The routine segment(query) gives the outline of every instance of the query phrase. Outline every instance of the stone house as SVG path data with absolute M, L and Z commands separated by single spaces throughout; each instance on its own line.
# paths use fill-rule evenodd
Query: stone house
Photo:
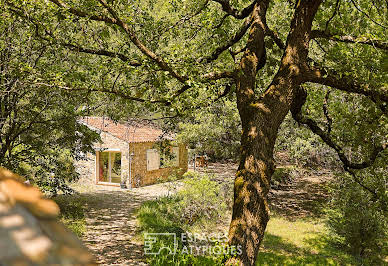
M 173 137 L 164 135 L 163 131 L 152 125 L 138 122 L 124 123 L 117 123 L 108 118 L 100 117 L 83 117 L 79 122 L 98 132 L 102 142 L 94 143 L 95 154 L 87 154 L 86 159 L 76 162 L 76 167 L 81 176 L 81 182 L 92 183 L 99 185 L 119 186 L 124 183 L 128 188 L 138 187 L 153 184 L 167 178 L 173 171 L 179 175 L 181 175 L 188 170 L 188 151 L 186 146 L 182 144 L 173 145 Z M 170 160 L 167 160 L 165 155 L 157 145 L 166 140 L 169 140 L 167 148 Z

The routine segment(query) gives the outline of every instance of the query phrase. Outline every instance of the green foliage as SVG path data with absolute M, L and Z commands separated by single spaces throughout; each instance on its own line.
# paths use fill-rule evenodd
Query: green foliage
M 242 21 L 231 16 L 224 16 L 218 1 L 197 0 L 193 1 L 120 0 L 107 2 L 135 34 L 137 39 L 188 80 L 181 84 L 166 71 L 162 71 L 158 60 L 153 61 L 135 46 L 132 37 L 116 25 L 91 20 L 97 16 L 112 16 L 103 6 L 90 0 L 63 0 L 66 6 L 89 14 L 79 17 L 49 1 L 40 0 L 32 1 L 7 0 L 0 3 L 2 13 L 0 45 L 1 74 L 0 79 L 0 128 L 0 164 L 20 173 L 31 175 L 44 189 L 66 183 L 62 180 L 76 179 L 71 163 L 72 157 L 91 150 L 90 145 L 97 137 L 76 122 L 77 117 L 86 114 L 108 115 L 116 120 L 134 115 L 160 118 L 167 115 L 180 118 L 180 139 L 190 144 L 199 153 L 206 153 L 216 159 L 234 159 L 238 157 L 240 144 L 240 120 L 236 109 L 235 86 L 231 80 L 203 80 L 204 73 L 233 70 L 243 53 L 233 56 L 227 51 L 221 53 L 217 60 L 207 63 L 200 59 L 212 54 L 219 46 L 228 42 L 241 27 Z M 388 126 L 384 103 L 352 93 L 333 90 L 324 102 L 328 87 L 305 83 L 308 97 L 302 112 L 316 120 L 320 127 L 327 130 L 335 143 L 343 148 L 345 154 L 355 162 L 368 161 L 372 148 L 386 142 Z M 310 41 L 308 65 L 329 68 L 331 73 L 360 83 L 367 82 L 366 91 L 375 88 L 384 92 L 387 86 L 386 51 L 361 42 L 349 43 L 317 38 Z M 312 29 L 319 29 L 340 36 L 356 36 L 357 40 L 386 40 L 387 9 L 383 0 L 359 0 L 345 1 L 329 0 L 322 3 L 314 20 Z M 296 163 L 322 165 L 337 161 L 337 155 L 323 146 L 321 141 L 305 128 L 299 128 L 288 118 L 278 132 L 277 150 L 290 153 Z M 200 216 L 216 218 L 218 214 L 211 204 L 220 194 L 217 187 L 207 180 L 197 180 L 202 186 L 190 188 L 171 204 L 180 212 L 177 217 L 169 210 L 171 216 L 161 216 L 168 220 L 173 217 L 183 225 L 200 223 Z M 256 100 L 268 88 L 281 63 L 283 52 L 269 36 L 265 36 L 267 62 L 257 75 L 254 89 Z M 290 21 L 295 9 L 295 1 L 272 0 L 266 15 L 269 27 L 285 42 L 290 29 Z M 121 57 L 101 55 L 97 51 L 109 51 L 142 63 L 135 67 Z M 386 194 L 386 187 L 372 185 L 379 179 L 372 175 L 367 183 L 376 187 L 379 197 Z M 250 3 L 246 0 L 229 1 L 235 10 L 241 10 Z M 246 47 L 247 35 L 230 48 L 234 52 Z M 386 164 L 386 153 L 382 153 L 376 167 Z M 176 98 L 176 93 L 187 84 L 190 88 Z M 205 213 L 192 204 L 205 204 Z M 372 200 L 363 194 L 354 194 L 356 198 Z M 289 96 L 273 94 L 283 102 Z M 135 99 L 143 103 L 142 107 L 127 99 Z M 219 99 L 229 84 L 230 92 Z M 327 108 L 327 117 L 321 112 L 325 103 Z M 170 127 L 174 128 L 179 119 L 174 119 Z M 354 186 L 354 193 L 365 193 Z M 210 186 L 209 195 L 200 190 L 205 190 Z M 212 199 L 207 201 L 197 195 Z
M 70 197 L 66 195 L 61 195 L 54 198 L 54 200 L 60 208 L 60 220 L 73 232 L 80 238 L 86 231 L 85 209 L 84 211 L 85 202 L 81 196 L 74 196 L 74 195 Z
M 220 185 L 214 181 L 212 181 L 210 176 L 205 175 L 201 177 L 194 177 L 189 179 L 185 179 L 183 188 L 178 193 L 178 195 L 181 199 L 179 206 L 180 218 L 183 223 L 192 225 L 201 219 L 212 220 L 212 219 L 216 220 L 220 219 L 225 212 L 227 207 L 221 195 Z
M 56 196 L 59 191 L 66 193 L 73 193 L 72 189 L 68 185 L 69 183 L 78 180 L 78 176 L 73 163 L 73 158 L 69 150 L 49 150 L 45 152 L 45 156 L 39 156 L 39 151 L 38 151 L 34 160 L 35 161 L 23 162 L 18 166 L 18 172 L 32 182 L 39 186 L 39 187 L 46 195 L 51 197 Z
M 180 223 L 183 226 L 198 224 L 201 224 L 202 220 L 218 220 L 222 218 L 226 210 L 226 206 L 223 199 L 220 195 L 221 191 L 220 186 L 217 182 L 211 180 L 211 177 L 207 175 L 200 176 L 194 172 L 189 172 L 184 174 L 183 186 L 176 194 L 169 197 L 169 199 L 160 200 L 162 209 L 164 200 L 168 202 L 167 206 L 174 203 L 174 207 L 168 208 L 163 210 L 167 218 Z
M 174 160 L 177 159 L 172 149 L 174 143 L 170 140 L 164 140 L 156 142 L 153 146 L 153 148 L 157 149 L 159 153 L 160 157 L 160 167 L 162 168 L 166 167 L 170 167 L 174 166 Z
M 177 191 L 180 186 L 180 183 L 177 181 L 182 178 L 182 176 L 181 169 L 177 168 L 179 169 L 172 168 L 170 175 L 166 178 L 160 177 L 158 180 L 158 182 L 163 183 L 163 184 L 167 189 L 167 196 L 174 195 Z
M 183 233 L 192 231 L 197 226 L 202 228 L 205 226 L 210 229 L 216 227 L 217 223 L 225 218 L 226 206 L 223 202 L 223 198 L 218 195 L 220 188 L 218 184 L 211 180 L 209 176 L 201 177 L 195 174 L 186 174 L 187 179 L 184 180 L 184 186 L 176 195 L 168 197 L 164 197 L 154 201 L 148 201 L 142 205 L 137 214 L 142 233 L 175 233 L 178 238 L 178 248 L 176 254 L 172 255 L 166 250 L 155 256 L 152 255 L 148 256 L 150 265 L 222 265 L 223 255 L 215 256 L 196 256 L 184 249 L 185 244 L 182 240 L 181 236 Z M 169 238 L 160 236 L 157 243 L 153 244 L 153 248 L 157 250 L 161 247 L 170 247 L 173 251 L 173 241 Z
M 271 188 L 276 189 L 280 189 L 282 185 L 284 185 L 292 182 L 295 178 L 299 176 L 299 174 L 296 167 L 292 166 L 288 166 L 286 167 L 277 167 L 274 172 L 271 178 Z
M 284 164 L 293 163 L 299 166 L 318 167 L 325 167 L 329 168 L 338 164 L 337 158 L 335 152 L 325 145 L 320 138 L 304 127 L 298 126 L 292 119 L 290 115 L 288 115 L 279 130 L 279 135 L 276 141 L 275 151 L 281 154 L 286 154 L 287 158 L 283 159 L 279 158 L 279 161 Z
M 179 123 L 179 133 L 177 137 L 180 141 L 188 144 L 190 148 L 192 148 L 196 154 L 207 154 L 212 159 L 230 159 L 235 160 L 239 157 L 240 135 L 241 129 L 240 120 L 235 105 L 232 101 L 226 100 L 208 107 L 195 110 L 187 121 Z
M 166 115 L 180 117 L 172 122 L 174 130 L 177 123 L 181 132 L 178 137 L 191 145 L 199 153 L 206 153 L 215 159 L 236 159 L 239 155 L 241 125 L 236 108 L 233 82 L 227 80 L 207 81 L 202 78 L 205 73 L 234 69 L 236 63 L 227 51 L 221 53 L 217 60 L 206 64 L 200 59 L 209 55 L 235 35 L 241 26 L 241 21 L 230 16 L 224 17 L 219 4 L 213 1 L 153 1 L 138 0 L 129 2 L 122 0 L 108 3 L 136 34 L 138 39 L 181 74 L 190 78 L 186 83 L 192 87 L 178 97 L 173 97 L 182 85 L 160 68 L 131 43 L 129 36 L 115 25 L 93 21 L 90 16 L 78 17 L 46 1 L 21 2 L 16 0 L 10 0 L 4 9 L 25 22 L 20 27 L 30 36 L 36 33 L 40 35 L 39 42 L 50 53 L 43 61 L 46 77 L 50 78 L 50 84 L 88 91 L 87 102 L 81 105 L 89 112 L 100 115 L 107 115 L 117 120 L 132 116 L 161 117 Z M 375 144 L 381 142 L 386 133 L 386 118 L 368 98 L 335 91 L 330 97 L 329 113 L 333 121 L 332 138 L 356 153 L 357 160 L 368 153 Z M 371 45 L 337 42 L 318 38 L 310 42 L 309 54 L 315 65 L 329 67 L 342 77 L 352 76 L 359 81 L 364 81 L 377 88 L 385 88 L 387 78 L 384 68 L 387 56 L 383 49 L 377 49 Z M 385 34 L 384 28 L 378 25 L 386 25 L 387 7 L 381 0 L 351 1 L 339 4 L 337 12 L 335 0 L 322 2 L 313 24 L 313 29 L 327 30 L 335 35 L 357 36 L 358 40 L 371 39 L 384 40 Z M 316 165 L 337 158 L 322 146 L 319 139 L 304 130 L 295 130 L 296 126 L 288 121 L 279 132 L 279 143 L 285 142 L 293 158 L 302 164 L 311 162 L 310 158 L 325 158 Z M 289 1 L 271 0 L 266 17 L 269 26 L 284 42 L 290 29 L 290 20 L 294 11 L 294 5 Z M 258 99 L 270 83 L 278 69 L 283 52 L 268 35 L 265 40 L 267 63 L 257 76 L 255 91 Z M 304 111 L 317 120 L 324 127 L 326 120 L 322 113 L 322 101 L 327 87 L 305 83 L 309 98 Z M 63 2 L 91 15 L 106 14 L 105 8 L 92 2 L 94 1 L 65 1 Z M 143 63 L 135 68 L 119 57 L 108 57 L 91 53 L 83 53 L 77 48 L 69 48 L 65 43 L 96 51 L 104 50 L 120 54 Z M 237 11 L 247 6 L 249 1 L 237 0 L 230 3 Z M 247 35 L 230 48 L 233 52 L 245 47 Z M 231 85 L 229 94 L 216 101 L 227 85 Z M 162 99 L 172 101 L 169 105 L 154 103 Z M 141 98 L 142 106 L 126 99 Z M 290 130 L 295 132 L 296 139 L 286 138 Z M 364 137 L 373 134 L 373 141 L 368 141 Z M 367 10 L 371 17 L 367 17 L 360 10 Z M 57 58 L 61 58 L 61 64 L 53 64 Z M 241 57 L 241 53 L 235 56 L 237 63 Z M 316 156 L 319 151 L 324 151 L 324 155 Z
M 256 265 L 358 265 L 357 260 L 350 255 L 334 246 L 331 240 L 327 227 L 320 221 L 316 219 L 309 219 L 307 220 L 299 219 L 291 221 L 283 217 L 279 217 L 275 215 L 269 221 L 266 234 L 263 241 L 263 246 L 259 254 Z M 179 218 L 174 211 L 179 203 L 179 198 L 168 198 L 164 197 L 156 201 L 149 201 L 143 204 L 140 209 L 137 216 L 141 227 L 141 231 L 150 233 L 155 232 L 161 233 L 168 232 L 177 233 L 179 242 L 177 252 L 175 255 L 168 254 L 168 251 L 164 249 L 160 254 L 147 256 L 150 265 L 221 265 L 225 257 L 216 255 L 210 256 L 195 256 L 185 253 L 183 247 L 184 245 L 179 237 L 183 233 L 193 230 L 194 226 L 190 226 L 180 222 Z M 158 241 L 152 245 L 156 251 L 163 247 L 168 247 L 173 248 L 172 239 L 167 237 L 158 237 Z M 218 221 L 210 220 L 208 226 L 211 230 L 214 228 Z M 209 230 L 201 226 L 201 232 Z M 374 265 L 376 264 L 364 262 L 364 265 Z
M 188 227 L 183 223 L 181 221 L 179 213 L 180 203 L 180 199 L 176 197 L 165 197 L 155 201 L 149 201 L 143 204 L 139 210 L 137 215 L 142 233 L 175 233 L 178 241 L 178 247 L 175 254 L 170 254 L 166 248 L 167 247 L 174 251 L 174 240 L 168 237 L 158 236 L 157 242 L 153 244 L 153 250 L 157 251 L 163 247 L 162 252 L 157 255 L 150 255 L 147 257 L 149 265 L 222 265 L 216 261 L 218 259 L 204 256 L 198 256 L 198 257 L 182 252 L 183 245 L 181 236 Z
M 184 173 L 183 176 L 185 178 L 191 179 L 192 178 L 196 178 L 196 179 L 201 177 L 201 174 L 199 172 L 195 171 L 188 171 Z
M 385 191 L 385 198 L 378 198 L 369 191 L 361 189 L 359 185 L 349 176 L 345 175 L 338 176 L 333 184 L 332 199 L 330 206 L 327 211 L 328 217 L 327 222 L 333 234 L 340 243 L 348 248 L 354 254 L 361 257 L 364 260 L 374 260 L 375 257 L 384 259 L 388 254 L 388 248 L 387 244 L 388 234 L 388 222 L 386 204 L 386 187 L 387 177 L 384 171 L 369 171 L 357 176 L 361 178 L 363 183 L 370 187 L 375 191 Z
M 84 94 L 71 93 L 58 89 L 51 81 L 52 67 L 58 66 L 56 57 L 54 61 L 52 55 L 48 50 L 24 24 L 21 20 L 5 10 L 3 5 L 0 10 L 2 14 L 0 45 L 0 63 L 1 67 L 0 78 L 0 165 L 20 174 L 34 182 L 46 192 L 54 195 L 59 191 L 68 192 L 72 191 L 66 184 L 77 179 L 77 174 L 72 163 L 80 154 L 92 151 L 91 144 L 98 139 L 98 135 L 87 128 L 77 123 L 77 119 L 85 113 L 81 105 L 84 100 Z

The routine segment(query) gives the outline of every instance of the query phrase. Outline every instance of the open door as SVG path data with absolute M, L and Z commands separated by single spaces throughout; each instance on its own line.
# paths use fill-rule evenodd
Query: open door
M 97 166 L 98 172 L 98 181 L 104 183 L 115 183 L 120 184 L 121 180 L 121 152 L 117 152 L 106 151 L 102 152 L 99 152 L 98 167 Z

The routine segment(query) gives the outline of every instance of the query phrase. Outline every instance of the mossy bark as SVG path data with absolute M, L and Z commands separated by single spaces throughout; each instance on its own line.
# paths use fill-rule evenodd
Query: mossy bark
M 229 231 L 229 244 L 241 247 L 242 253 L 236 257 L 228 260 L 226 264 L 254 265 L 258 254 L 259 247 L 263 239 L 267 223 L 269 219 L 269 210 L 267 198 L 270 187 L 270 180 L 275 168 L 273 156 L 274 147 L 279 128 L 289 110 L 294 99 L 295 92 L 304 81 L 303 74 L 308 69 L 307 58 L 311 27 L 312 21 L 321 1 L 300 1 L 296 8 L 290 31 L 279 70 L 265 92 L 260 98 L 255 95 L 256 77 L 258 71 L 265 63 L 265 48 L 264 43 L 265 31 L 265 14 L 269 1 L 261 1 L 257 4 L 252 14 L 253 20 L 246 49 L 240 63 L 240 68 L 236 75 L 236 86 L 237 104 L 242 124 L 241 147 L 241 155 L 239 167 L 235 177 L 233 213 Z

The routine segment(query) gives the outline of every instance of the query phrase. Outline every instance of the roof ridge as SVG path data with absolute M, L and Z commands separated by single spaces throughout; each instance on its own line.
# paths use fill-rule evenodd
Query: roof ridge
M 158 141 L 162 139 L 173 139 L 172 135 L 164 132 L 162 128 L 149 121 L 133 118 L 129 119 L 129 121 L 115 121 L 108 117 L 95 117 L 87 116 L 79 119 L 80 122 L 92 128 L 103 131 L 110 134 L 115 137 L 130 143 L 135 142 L 153 142 Z

